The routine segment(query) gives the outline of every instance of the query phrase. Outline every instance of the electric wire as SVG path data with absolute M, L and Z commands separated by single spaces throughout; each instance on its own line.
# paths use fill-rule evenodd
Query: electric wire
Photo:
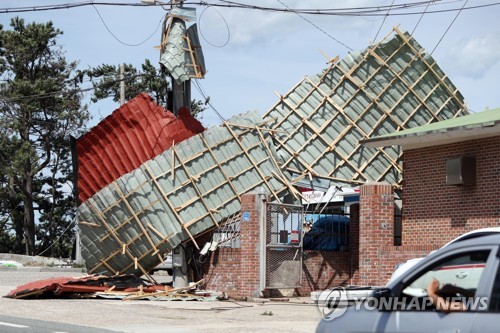
M 228 23 L 227 22 L 223 15 L 215 8 L 211 6 L 207 6 L 200 14 L 200 15 L 198 19 L 198 25 L 200 33 L 200 34 L 205 41 L 206 42 L 210 45 L 217 48 L 222 48 L 228 45 L 231 35 Z M 212 8 L 217 12 L 224 22 L 226 27 L 228 36 L 227 37 L 226 41 L 220 45 L 218 45 L 214 44 L 207 40 L 203 33 L 201 24 L 201 20 L 205 11 L 210 8 Z
M 305 17 L 299 13 L 297 12 L 293 12 L 297 15 L 304 20 L 310 24 L 318 30 L 330 38 L 334 41 L 340 44 L 348 49 L 348 50 L 353 51 L 354 51 L 351 47 L 347 46 L 347 45 L 336 38 L 321 28 L 313 22 Z M 289 9 L 292 9 L 280 0 L 276 0 L 284 6 Z
M 430 54 L 432 57 L 432 55 L 446 35 L 456 20 L 460 14 L 462 10 L 466 5 L 468 1 L 469 0 L 466 0 L 463 5 L 460 11 L 458 11 L 454 18 L 446 30 L 443 34 L 434 48 L 431 52 Z
M 412 37 L 413 35 L 420 23 L 422 19 L 429 7 L 432 2 L 430 0 L 420 17 L 412 31 L 411 33 Z
M 422 14 L 422 11 L 404 11 L 411 8 L 420 7 L 427 5 L 429 1 L 401 4 L 393 6 L 391 13 L 387 14 L 387 10 L 388 6 L 368 7 L 351 8 L 319 9 L 284 9 L 272 7 L 267 7 L 243 4 L 229 1 L 222 1 L 226 4 L 210 4 L 211 6 L 246 9 L 250 9 L 273 12 L 292 13 L 298 13 L 312 15 L 348 16 L 394 16 L 415 15 Z M 466 7 L 463 10 L 475 9 L 500 5 L 500 2 L 498 2 Z M 458 8 L 450 8 L 446 9 L 439 9 L 430 11 L 426 11 L 426 13 L 441 13 L 458 11 Z M 434 5 L 442 5 L 458 2 L 460 1 L 453 1 L 437 3 L 431 0 Z M 202 5 L 210 5 L 205 2 L 192 2 L 189 4 Z M 402 11 L 404 12 L 395 12 L 397 11 Z
M 161 25 L 162 22 L 164 18 L 163 14 L 156 28 L 146 39 L 139 43 L 133 44 L 128 43 L 124 42 L 117 37 L 111 30 L 108 26 L 101 14 L 95 5 L 93 5 L 94 10 L 95 10 L 104 26 L 111 36 L 120 43 L 126 46 L 133 47 L 141 46 L 142 45 L 152 38 L 156 33 Z
M 208 97 L 202 87 L 199 81 L 200 80 L 194 79 L 194 85 L 195 87 L 205 100 L 210 107 L 215 112 L 222 122 L 226 122 L 226 120 L 217 109 L 213 105 L 210 101 Z
M 373 40 L 376 41 L 381 30 L 387 18 L 388 17 L 392 7 L 394 5 L 395 1 L 396 0 L 393 0 L 390 6 L 387 11 L 387 13 L 384 17 L 382 23 L 381 23 L 377 32 Z
M 357 7 L 351 8 L 339 8 L 319 9 L 315 8 L 303 9 L 294 9 L 270 7 L 251 5 L 230 1 L 221 1 L 224 3 L 217 3 L 213 4 L 202 1 L 183 2 L 185 4 L 226 8 L 248 9 L 272 12 L 291 13 L 298 13 L 306 15 L 354 16 L 360 17 L 365 16 L 376 16 L 380 17 L 384 16 L 394 16 L 415 15 L 451 12 L 483 8 L 500 5 L 500 2 L 494 2 L 485 4 L 468 6 L 461 9 L 455 8 L 441 9 L 421 11 L 407 11 L 416 8 L 426 6 L 430 3 L 434 5 L 441 5 L 453 3 L 458 1 L 444 1 L 436 2 L 439 0 L 430 0 L 428 1 L 413 2 L 394 5 L 389 14 L 387 12 L 388 6 Z M 153 5 L 138 3 L 123 3 L 103 2 L 89 1 L 87 2 L 73 3 L 38 6 L 0 8 L 0 14 L 9 14 L 13 13 L 42 11 L 67 9 L 88 6 L 105 6 L 138 7 L 148 7 Z M 163 3 L 158 3 L 154 5 L 160 6 Z
M 81 88 L 65 90 L 61 90 L 38 94 L 21 96 L 10 98 L 0 98 L 0 102 L 16 102 L 20 101 L 33 99 L 38 98 L 44 98 L 51 97 L 59 95 L 66 93 L 82 93 L 94 90 L 96 89 L 94 86 L 86 88 Z M 107 82 L 109 83 L 119 83 L 119 82 L 137 78 L 143 76 L 147 75 L 147 73 L 138 73 L 138 74 L 128 77 L 121 79 L 120 78 L 113 80 Z M 65 83 L 69 83 L 76 78 L 66 80 Z M 94 83 L 93 81 L 90 82 Z

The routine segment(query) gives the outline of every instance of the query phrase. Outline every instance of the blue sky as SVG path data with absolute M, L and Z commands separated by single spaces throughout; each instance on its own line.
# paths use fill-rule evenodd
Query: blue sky
M 306 75 L 312 76 L 327 67 L 323 52 L 331 57 L 348 55 L 348 49 L 333 39 L 339 40 L 354 50 L 365 49 L 381 29 L 376 42 L 390 32 L 393 26 L 399 25 L 400 30 L 413 31 L 421 15 L 398 16 L 375 17 L 305 16 L 327 34 L 296 15 L 237 9 L 208 7 L 198 21 L 202 35 L 201 40 L 208 72 L 201 84 L 217 110 L 225 117 L 250 110 L 258 110 L 263 114 L 279 100 L 274 92 L 284 94 Z M 153 34 L 151 38 L 142 44 L 134 47 L 123 45 L 108 32 L 94 7 L 88 6 L 71 9 L 18 14 L 27 21 L 45 22 L 50 20 L 65 33 L 59 40 L 69 60 L 78 60 L 81 69 L 105 63 L 111 64 L 130 63 L 139 66 L 147 57 L 157 64 L 160 52 L 154 47 L 160 44 L 161 28 L 157 28 L 166 13 L 161 7 L 133 7 L 95 6 L 111 32 L 124 43 L 133 44 L 141 43 Z M 463 94 L 470 110 L 476 112 L 489 108 L 500 107 L 500 5 L 462 11 L 433 54 L 439 65 Z M 454 18 L 457 12 L 424 15 L 413 36 L 429 53 L 433 50 Z M 254 1 L 240 0 L 245 3 L 284 8 L 283 3 L 292 8 L 329 8 L 391 5 L 392 0 L 323 1 L 269 0 Z M 27 0 L 7 1 L 0 1 L 0 9 L 5 8 L 81 2 L 72 0 Z M 94 118 L 90 125 L 94 125 L 119 106 L 108 100 L 88 105 Z M 465 1 L 436 1 L 428 10 L 461 8 Z M 207 126 L 219 124 L 220 120 L 212 110 L 206 110 L 202 122 Z M 13 14 L 0 14 L 0 22 L 6 30 Z M 469 0 L 467 7 L 497 2 L 494 0 Z M 108 0 L 108 2 L 140 2 L 128 0 Z M 206 7 L 197 7 L 199 16 Z M 200 97 L 193 87 L 193 98 Z M 393 1 L 399 4 L 409 1 Z M 416 9 L 421 12 L 426 6 Z

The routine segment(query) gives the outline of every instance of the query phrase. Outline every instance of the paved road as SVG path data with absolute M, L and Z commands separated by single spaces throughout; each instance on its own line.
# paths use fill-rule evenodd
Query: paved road
M 33 332 L 40 333 L 105 333 L 118 332 L 109 330 L 68 324 L 48 321 L 44 321 L 0 315 L 0 332 L 5 333 L 29 333 Z
M 169 333 L 217 332 L 222 333 L 247 332 L 268 332 L 279 333 L 292 332 L 313 333 L 320 318 L 320 313 L 310 298 L 296 299 L 289 303 L 257 302 L 198 302 L 176 301 L 129 301 L 94 299 L 37 299 L 29 300 L 0 298 L 0 332 L 28 333 L 35 332 L 50 333 L 63 332 L 71 333 L 88 332 Z M 45 272 L 34 270 L 0 270 L 0 296 L 4 295 L 17 286 L 38 279 L 59 276 L 77 276 L 76 272 L 58 272 L 54 270 Z

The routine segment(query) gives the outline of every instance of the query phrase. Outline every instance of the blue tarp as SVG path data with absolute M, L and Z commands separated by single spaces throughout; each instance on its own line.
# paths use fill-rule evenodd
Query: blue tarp
M 309 232 L 305 234 L 303 241 L 303 250 L 326 250 L 337 251 L 344 247 L 348 246 L 349 226 L 349 217 L 341 215 L 321 215 L 315 220 L 313 215 L 313 227 Z

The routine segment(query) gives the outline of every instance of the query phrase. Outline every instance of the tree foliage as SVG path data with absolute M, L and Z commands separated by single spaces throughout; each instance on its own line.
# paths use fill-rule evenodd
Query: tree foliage
M 171 93 L 170 80 L 166 74 L 155 67 L 148 58 L 141 66 L 141 70 L 139 70 L 131 64 L 124 64 L 125 100 L 129 100 L 135 97 L 140 93 L 145 92 L 152 96 L 157 104 L 162 106 L 166 109 L 171 109 L 170 101 Z M 104 64 L 93 68 L 80 72 L 80 83 L 86 75 L 92 79 L 94 88 L 94 93 L 91 100 L 94 102 L 110 97 L 116 102 L 120 102 L 120 65 L 114 65 Z M 191 103 L 191 114 L 199 119 L 206 106 L 209 102 L 209 97 L 206 101 L 193 100 Z
M 67 255 L 71 235 L 67 234 L 65 239 L 57 246 L 51 246 L 54 242 L 70 224 L 74 215 L 75 206 L 69 180 L 71 173 L 71 158 L 69 142 L 69 135 L 78 133 L 84 126 L 89 117 L 86 107 L 82 107 L 82 96 L 71 78 L 75 73 L 77 64 L 66 60 L 63 50 L 57 44 L 57 37 L 63 33 L 54 27 L 52 23 L 39 24 L 35 23 L 26 24 L 22 18 L 12 18 L 9 30 L 0 29 L 0 220 L 0 251 L 24 252 L 33 255 L 50 246 L 53 255 Z

